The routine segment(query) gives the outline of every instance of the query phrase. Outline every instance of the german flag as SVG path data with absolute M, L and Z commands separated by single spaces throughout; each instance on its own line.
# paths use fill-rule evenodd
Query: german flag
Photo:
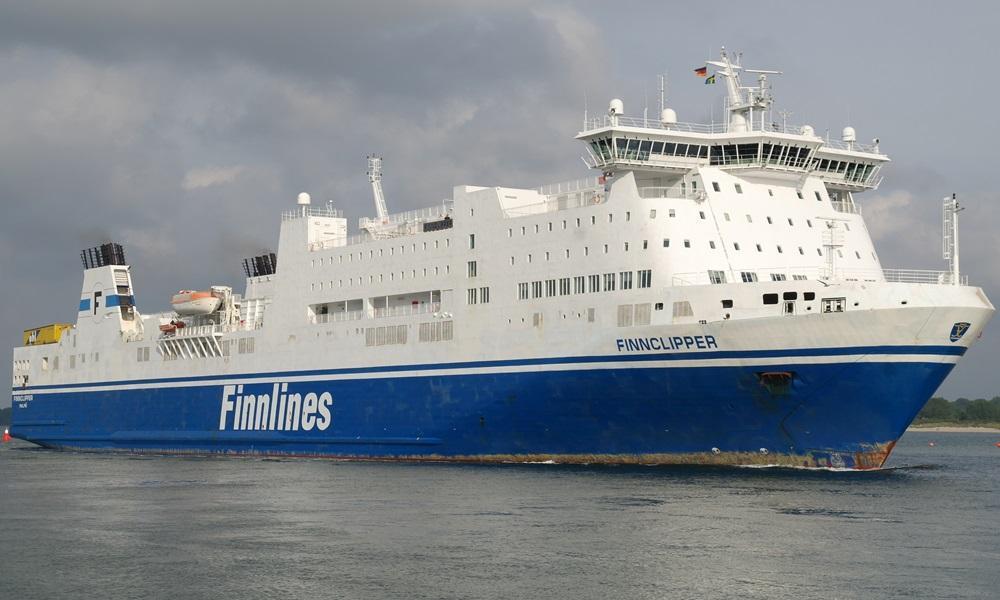
M 707 67 L 702 67 L 694 69 L 694 72 L 697 76 L 702 77 L 707 77 Z

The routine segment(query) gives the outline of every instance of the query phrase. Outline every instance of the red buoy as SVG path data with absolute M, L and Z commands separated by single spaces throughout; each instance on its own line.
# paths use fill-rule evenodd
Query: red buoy
M 2 442 L 5 443 L 11 441 L 12 437 L 9 433 L 9 429 L 5 427 L 2 437 Z

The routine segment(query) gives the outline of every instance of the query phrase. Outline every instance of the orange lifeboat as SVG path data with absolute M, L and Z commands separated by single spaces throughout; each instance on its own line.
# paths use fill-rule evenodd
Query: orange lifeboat
M 222 301 L 209 291 L 203 291 L 181 290 L 172 297 L 171 304 L 173 309 L 178 315 L 185 316 L 194 316 L 210 314 L 218 309 Z

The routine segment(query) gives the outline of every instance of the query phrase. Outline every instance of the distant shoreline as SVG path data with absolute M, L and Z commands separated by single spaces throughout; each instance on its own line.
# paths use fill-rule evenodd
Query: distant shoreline
M 986 426 L 935 425 L 928 426 L 918 425 L 911 425 L 906 432 L 918 431 L 940 433 L 1000 433 L 1000 427 Z

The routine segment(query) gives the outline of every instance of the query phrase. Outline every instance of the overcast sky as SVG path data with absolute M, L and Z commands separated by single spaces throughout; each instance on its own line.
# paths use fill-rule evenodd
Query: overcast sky
M 586 176 L 575 135 L 587 100 L 592 111 L 603 111 L 610 97 L 622 97 L 630 114 L 657 111 L 657 73 L 669 73 L 669 102 L 683 122 L 720 116 L 722 86 L 706 86 L 690 72 L 724 45 L 744 52 L 746 65 L 785 71 L 774 83 L 779 107 L 791 111 L 789 122 L 811 124 L 821 135 L 851 124 L 865 142 L 876 136 L 892 159 L 880 190 L 857 195 L 885 267 L 945 269 L 940 253 L 940 200 L 956 191 L 968 209 L 961 214 L 963 271 L 995 301 L 1000 297 L 1000 261 L 998 257 L 997 119 L 987 104 L 1000 96 L 993 46 L 999 10 L 990 2 L 775 2 L 731 3 L 707 2 L 406 2 L 108 1 L 6 1 L 0 5 L 0 270 L 6 289 L 0 307 L 0 336 L 9 347 L 19 343 L 22 329 L 54 321 L 75 321 L 81 277 L 80 250 L 111 238 L 125 243 L 142 312 L 162 311 L 175 290 L 227 283 L 242 290 L 241 258 L 276 246 L 278 216 L 301 190 L 344 209 L 351 222 L 372 212 L 364 154 L 377 151 L 385 157 L 385 188 L 391 212 L 436 204 L 457 184 L 526 186 Z M 947 397 L 1000 395 L 1000 325 L 994 323 L 939 391 Z

